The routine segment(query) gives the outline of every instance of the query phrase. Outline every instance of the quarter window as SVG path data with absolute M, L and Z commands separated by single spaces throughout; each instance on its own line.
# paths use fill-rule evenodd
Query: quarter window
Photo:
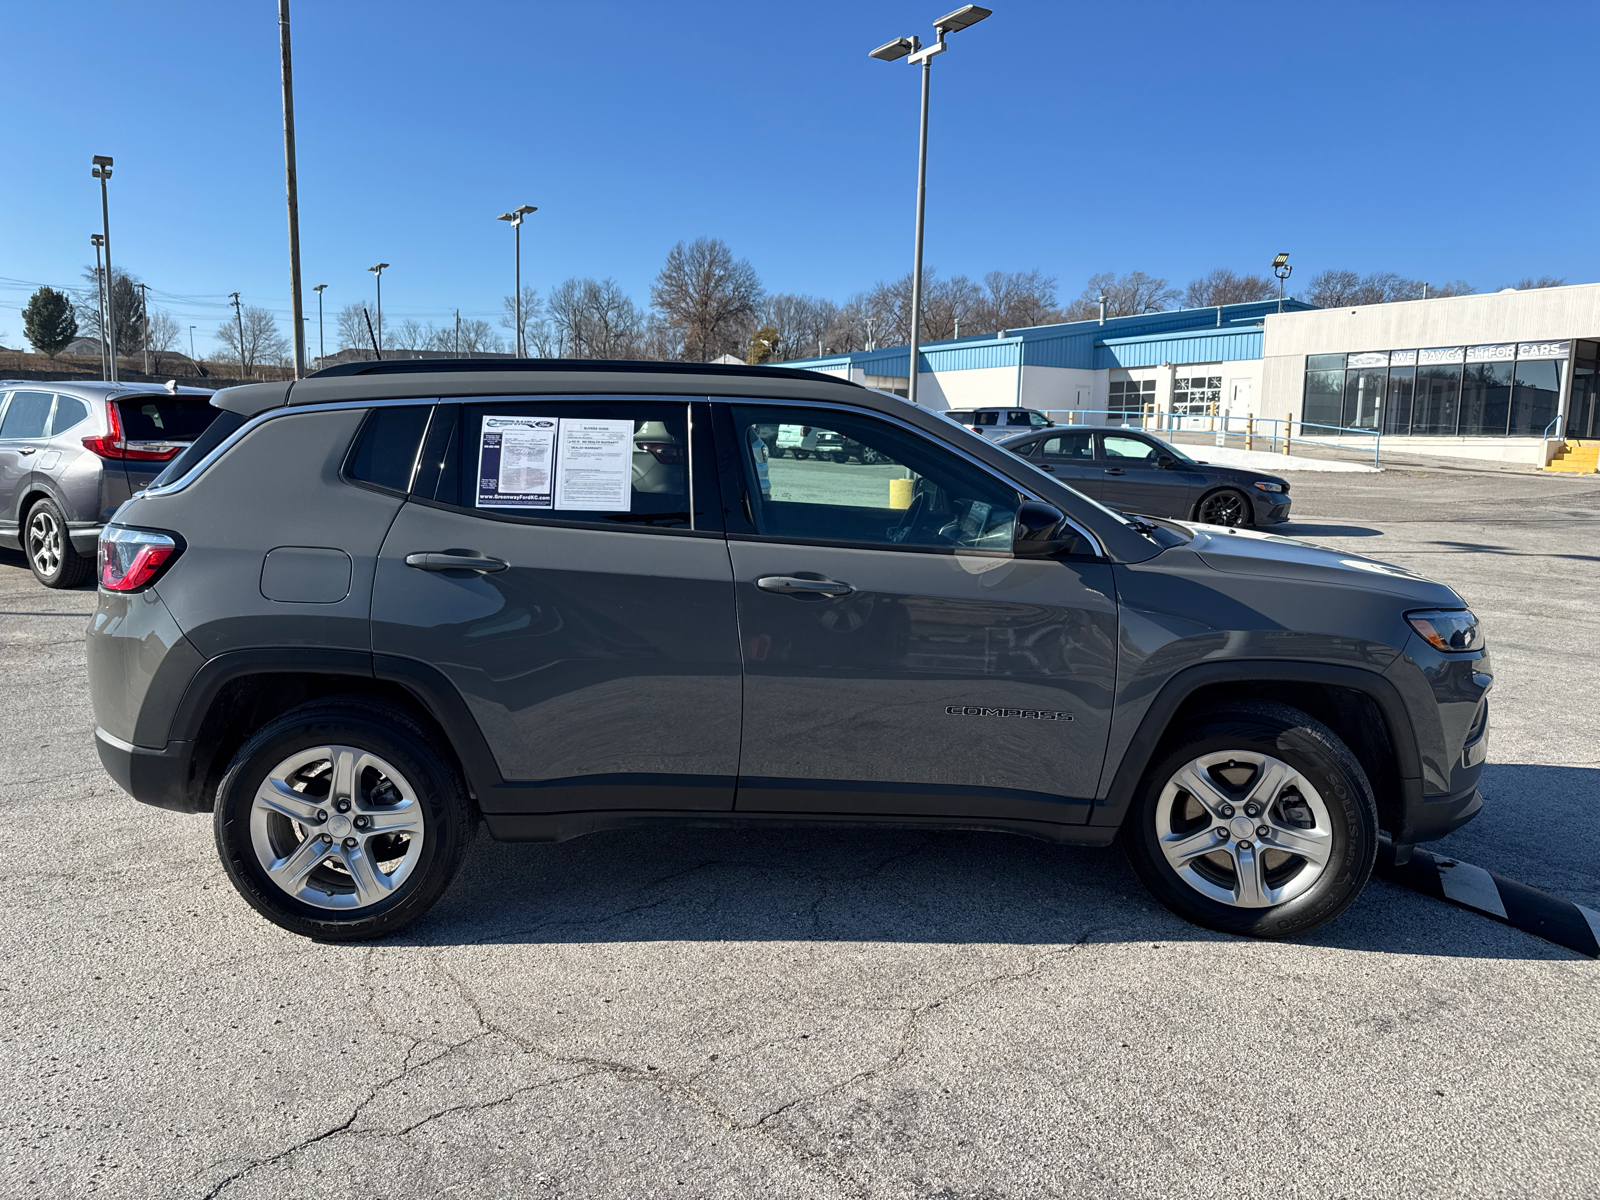
M 732 410 L 752 522 L 761 536 L 909 549 L 1010 552 L 1019 494 L 1010 485 L 926 438 L 873 418 L 843 411 L 735 406 Z
M 431 409 L 429 405 L 378 407 L 369 412 L 351 454 L 346 470 L 349 478 L 399 492 L 409 490 L 413 470 Z
M 51 436 L 63 433 L 84 421 L 89 415 L 89 409 L 86 403 L 77 398 L 58 394 L 51 430 Z

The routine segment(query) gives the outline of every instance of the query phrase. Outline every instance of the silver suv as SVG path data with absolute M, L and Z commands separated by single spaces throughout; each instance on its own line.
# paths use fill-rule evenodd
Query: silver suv
M 95 546 L 102 526 L 122 503 L 141 490 L 215 419 L 218 411 L 209 405 L 210 391 L 154 385 L 0 380 L 0 547 L 23 550 L 36 579 L 49 588 L 71 588 L 87 583 L 95 571 Z
M 139 801 L 211 817 L 223 867 L 247 902 L 283 927 L 326 940 L 377 937 L 416 919 L 446 888 L 479 821 L 498 839 L 551 840 L 637 825 L 871 825 L 985 829 L 1102 847 L 1118 837 L 1152 893 L 1185 918 L 1237 934 L 1289 937 L 1337 916 L 1363 888 L 1385 832 L 1397 857 L 1477 813 L 1492 671 L 1479 624 L 1453 590 L 1396 567 L 1274 536 L 1113 513 L 998 445 L 894 397 L 805 371 L 681 364 L 381 362 L 336 367 L 296 384 L 255 384 L 219 392 L 217 422 L 104 529 L 97 613 L 88 632 L 87 656 L 101 763 Z M 855 462 L 775 455 L 784 426 L 802 426 L 863 449 Z

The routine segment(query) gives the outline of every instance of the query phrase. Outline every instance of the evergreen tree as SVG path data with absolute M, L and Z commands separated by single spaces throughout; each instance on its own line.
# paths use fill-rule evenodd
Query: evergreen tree
M 35 293 L 22 313 L 26 337 L 36 350 L 45 354 L 52 359 L 76 336 L 78 328 L 74 307 L 66 295 L 45 285 Z

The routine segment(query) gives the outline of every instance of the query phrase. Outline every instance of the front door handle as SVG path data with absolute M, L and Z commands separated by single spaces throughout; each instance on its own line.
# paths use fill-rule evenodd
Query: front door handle
M 1103 473 L 1107 475 L 1122 476 L 1126 474 L 1125 469 L 1119 468 L 1106 468 Z
M 27 448 L 23 448 L 18 451 L 19 456 L 26 456 L 31 455 L 37 452 L 37 447 L 31 447 Z
M 405 557 L 405 565 L 419 569 L 431 571 L 468 570 L 483 573 L 491 573 L 507 570 L 509 563 L 499 559 L 454 551 L 441 552 L 420 552 L 409 554 Z
M 854 590 L 850 584 L 826 579 L 815 579 L 790 576 L 767 576 L 756 579 L 756 587 L 766 591 L 791 595 L 810 595 L 840 597 L 851 594 Z

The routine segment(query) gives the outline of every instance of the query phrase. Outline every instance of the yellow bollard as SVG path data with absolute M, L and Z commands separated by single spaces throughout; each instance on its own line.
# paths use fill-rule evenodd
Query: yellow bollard
M 1292 411 L 1287 414 L 1287 419 L 1285 424 L 1284 447 L 1284 453 L 1287 454 L 1291 453 L 1292 445 L 1292 436 L 1294 415 Z
M 1254 423 L 1253 414 L 1247 414 L 1246 423 L 1246 437 L 1245 450 L 1254 450 Z
M 904 510 L 909 508 L 913 500 L 914 480 L 907 478 L 889 480 L 889 508 L 896 510 Z

